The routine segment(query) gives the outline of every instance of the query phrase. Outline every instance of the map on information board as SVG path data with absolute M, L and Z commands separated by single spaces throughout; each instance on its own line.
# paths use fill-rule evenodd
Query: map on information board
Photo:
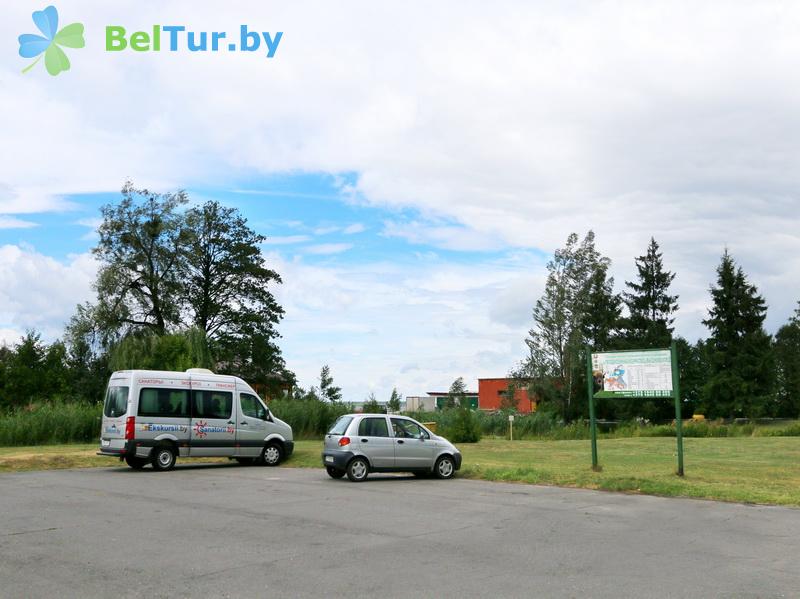
M 594 396 L 599 397 L 672 397 L 672 380 L 671 351 L 667 350 L 651 350 L 592 353 L 592 369 L 596 384 L 603 387 Z

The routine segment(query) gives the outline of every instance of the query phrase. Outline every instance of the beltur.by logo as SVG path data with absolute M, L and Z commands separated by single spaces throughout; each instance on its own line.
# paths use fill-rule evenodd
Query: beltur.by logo
M 262 48 L 267 58 L 273 58 L 283 35 L 280 31 L 274 34 L 250 30 L 247 25 L 240 25 L 238 35 L 228 36 L 226 32 L 212 31 L 188 31 L 184 25 L 153 25 L 151 31 L 136 31 L 128 35 L 126 28 L 121 26 L 105 26 L 105 51 L 122 51 L 128 49 L 138 52 L 159 52 L 164 48 L 172 52 L 187 50 L 191 52 L 216 52 L 220 51 L 237 52 L 254 52 Z
M 49 6 L 41 11 L 32 12 L 32 19 L 42 35 L 30 34 L 19 35 L 19 55 L 24 58 L 36 58 L 36 60 L 26 67 L 21 73 L 27 73 L 40 61 L 43 55 L 45 59 L 45 68 L 50 75 L 55 76 L 62 72 L 70 69 L 70 62 L 62 47 L 73 48 L 82 48 L 86 45 L 83 37 L 84 27 L 82 23 L 72 23 L 58 31 L 58 12 L 54 6 Z
M 260 50 L 268 58 L 274 58 L 283 37 L 283 31 L 274 32 L 260 31 L 241 24 L 237 31 L 230 34 L 223 31 L 200 31 L 190 30 L 184 25 L 156 25 L 145 31 L 128 31 L 123 25 L 105 25 L 105 51 L 110 52 L 120 52 L 126 50 L 137 52 L 159 52 L 163 49 L 172 52 L 184 51 L 195 52 L 227 52 L 252 53 Z M 62 48 L 85 48 L 84 25 L 80 23 L 72 23 L 58 30 L 59 14 L 53 5 L 32 13 L 33 22 L 42 34 L 24 34 L 19 36 L 19 56 L 36 59 L 21 72 L 27 74 L 43 57 L 47 72 L 53 76 L 70 69 L 70 61 Z

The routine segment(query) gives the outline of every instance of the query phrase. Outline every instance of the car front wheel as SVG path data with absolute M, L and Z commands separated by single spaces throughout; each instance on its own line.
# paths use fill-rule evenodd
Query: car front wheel
M 363 482 L 367 478 L 369 471 L 369 467 L 367 461 L 362 458 L 355 458 L 348 464 L 347 471 L 347 475 L 350 481 L 355 482 Z
M 437 478 L 442 479 L 448 479 L 453 477 L 455 472 L 455 463 L 452 457 L 448 456 L 442 456 L 437 460 L 434 471 Z

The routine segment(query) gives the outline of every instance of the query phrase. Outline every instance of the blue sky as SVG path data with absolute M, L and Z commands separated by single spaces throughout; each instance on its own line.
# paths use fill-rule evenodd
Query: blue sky
M 800 298 L 800 112 L 800 6 L 792 3 L 667 0 L 613 2 L 444 1 L 435 3 L 300 0 L 292 3 L 182 0 L 168 2 L 64 0 L 57 4 L 61 23 L 83 22 L 87 47 L 68 51 L 72 69 L 51 78 L 42 67 L 21 73 L 30 60 L 19 58 L 17 36 L 34 30 L 31 14 L 41 2 L 10 2 L 0 26 L 0 139 L 7 150 L 0 164 L 0 339 L 12 343 L 28 327 L 57 338 L 77 303 L 90 299 L 97 266 L 90 253 L 99 205 L 114 199 L 125 179 L 160 192 L 185 188 L 197 202 L 212 196 L 238 208 L 270 242 L 261 249 L 285 281 L 275 293 L 286 309 L 282 345 L 289 365 L 308 386 L 327 362 L 349 400 L 387 396 L 395 384 L 406 395 L 444 388 L 460 375 L 473 387 L 478 376 L 503 376 L 522 356 L 532 308 L 544 285 L 547 258 L 573 232 L 596 231 L 598 249 L 612 259 L 617 291 L 635 275 L 633 257 L 643 254 L 651 236 L 658 240 L 680 296 L 676 331 L 692 340 L 704 335 L 711 281 L 726 246 L 766 298 L 771 333 L 790 317 Z M 274 59 L 243 53 L 105 52 L 103 31 L 108 23 L 145 30 L 157 24 L 183 24 L 196 31 L 237 30 L 239 26 L 284 33 Z

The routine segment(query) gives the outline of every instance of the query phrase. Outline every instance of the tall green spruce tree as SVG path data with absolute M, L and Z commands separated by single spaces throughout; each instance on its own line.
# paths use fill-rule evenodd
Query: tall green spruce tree
M 776 365 L 777 392 L 774 416 L 796 418 L 800 417 L 800 303 L 794 316 L 777 331 L 773 348 Z
M 624 345 L 631 348 L 667 348 L 672 340 L 674 316 L 678 309 L 677 296 L 667 293 L 676 274 L 664 269 L 661 252 L 655 239 L 651 238 L 646 254 L 635 259 L 638 275 L 638 282 L 625 281 L 630 291 L 622 293 L 629 314 L 622 322 Z
M 709 318 L 703 321 L 711 333 L 708 343 L 709 375 L 703 391 L 703 408 L 708 417 L 755 417 L 770 414 L 773 402 L 773 366 L 770 337 L 763 329 L 767 308 L 765 302 L 726 249 L 717 272 L 717 284 L 711 290 L 713 304 L 709 311 Z

